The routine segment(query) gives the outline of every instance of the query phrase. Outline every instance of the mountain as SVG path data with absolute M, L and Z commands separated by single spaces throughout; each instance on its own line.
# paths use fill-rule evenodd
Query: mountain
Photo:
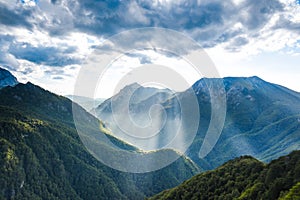
M 163 192 L 149 199 L 162 200 L 168 200 L 179 199 L 183 200 L 198 199 L 236 199 L 240 200 L 247 199 L 253 200 L 260 199 L 266 199 L 271 200 L 279 199 L 283 200 L 292 199 L 300 199 L 300 151 L 295 151 L 287 155 L 275 160 L 266 165 L 256 159 L 249 156 L 243 156 L 230 161 L 226 163 L 214 170 L 205 172 L 195 176 L 174 188 Z
M 99 116 L 101 118 L 105 117 L 109 117 L 109 116 L 113 111 L 112 109 L 116 109 L 116 112 L 119 112 L 119 109 L 125 109 L 123 108 L 129 105 L 127 105 L 129 102 L 130 111 L 135 113 L 139 113 L 142 111 L 138 110 L 135 110 L 132 106 L 143 104 L 145 106 L 150 106 L 147 104 L 155 103 L 158 101 L 162 101 L 169 97 L 172 93 L 170 90 L 166 89 L 161 89 L 150 87 L 144 87 L 141 85 L 137 83 L 133 83 L 131 84 L 126 86 L 117 93 L 117 94 L 110 98 L 106 100 L 96 108 L 96 112 Z M 112 102 L 114 107 L 112 108 Z M 151 102 L 146 102 L 149 101 Z
M 106 100 L 102 98 L 91 98 L 82 96 L 74 95 L 67 95 L 64 97 L 66 97 L 74 102 L 78 104 L 82 107 L 87 111 L 91 111 L 93 109 L 97 107 Z
M 157 90 L 149 96 L 146 89 L 137 85 L 130 85 L 126 87 L 113 97 L 107 100 L 95 110 L 98 115 L 117 136 L 141 148 L 155 148 L 159 149 L 168 144 L 178 129 L 183 126 L 181 138 L 177 143 L 184 142 L 192 133 L 196 132 L 195 138 L 185 153 L 189 157 L 201 168 L 205 170 L 213 169 L 231 159 L 244 155 L 250 155 L 260 160 L 267 162 L 300 148 L 300 94 L 287 88 L 264 81 L 258 77 L 248 77 L 202 78 L 186 91 L 173 94 Z M 149 136 L 153 130 L 160 130 L 159 138 L 152 141 L 153 137 L 145 141 L 139 138 Z M 140 127 L 133 131 L 134 135 L 128 136 L 129 130 L 133 130 L 137 123 Z M 140 128 L 148 124 L 150 128 L 149 133 Z M 196 94 L 197 105 L 192 105 Z M 198 124 L 198 130 L 194 130 L 194 124 Z M 196 115 L 198 108 L 201 115 Z M 161 107 L 150 107 L 156 104 Z M 182 110 L 186 110 L 183 114 Z
M 111 129 L 115 136 L 134 144 L 138 147 L 147 150 L 156 150 L 156 144 L 152 144 L 148 139 L 143 139 L 144 136 L 147 137 L 153 129 L 157 129 L 162 121 L 160 115 L 160 109 L 152 106 L 157 105 L 164 101 L 172 96 L 172 91 L 167 89 L 161 89 L 150 87 L 143 87 L 137 83 L 133 83 L 124 87 L 119 93 L 110 98 L 106 100 L 101 104 L 93 111 L 98 118 L 104 121 L 107 126 Z M 150 129 L 142 128 L 150 125 Z M 151 113 L 147 112 L 151 110 Z
M 213 106 L 218 106 L 211 104 L 211 99 L 209 89 L 217 98 L 221 96 L 220 89 L 215 86 L 220 79 L 201 79 L 192 86 L 197 96 L 201 112 L 200 121 L 198 132 L 193 143 L 186 153 L 189 156 L 202 167 L 208 169 L 212 169 L 231 159 L 244 155 L 250 155 L 260 160 L 267 162 L 280 156 L 285 155 L 294 150 L 300 149 L 300 94 L 279 85 L 269 83 L 257 77 L 251 77 L 247 78 L 239 77 L 230 77 L 222 79 L 225 88 L 226 100 L 226 112 L 224 125 L 219 139 L 210 153 L 202 159 L 199 158 L 199 154 L 205 135 L 210 123 L 214 123 L 211 119 Z
M 8 71 L 2 68 L 0 68 L 0 89 L 7 86 L 13 86 L 17 84 L 18 84 L 18 82 L 16 78 L 17 77 L 15 77 Z
M 120 148 L 139 153 L 139 149 L 112 136 L 107 134 L 103 126 L 99 132 L 99 124 L 104 124 L 65 97 L 58 96 L 30 83 L 26 84 L 18 84 L 13 87 L 8 86 L 0 90 L 0 149 L 0 199 L 143 199 L 147 196 L 151 196 L 161 191 L 175 186 L 196 174 L 199 170 L 190 160 L 183 156 L 168 166 L 157 171 L 137 174 L 122 172 L 108 167 L 91 155 L 81 141 L 76 129 L 72 113 L 72 108 L 81 112 L 80 124 L 85 130 L 83 134 L 90 143 L 100 147 L 104 150 L 108 150 L 107 143 L 99 139 L 101 134 L 106 135 L 113 144 Z M 169 150 L 173 154 L 177 153 Z

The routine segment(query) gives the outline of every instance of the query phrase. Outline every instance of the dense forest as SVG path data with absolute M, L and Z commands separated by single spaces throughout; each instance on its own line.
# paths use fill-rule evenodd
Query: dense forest
M 281 157 L 266 164 L 250 156 L 243 156 L 232 160 L 213 170 L 196 175 L 200 170 L 190 159 L 181 155 L 177 161 L 166 167 L 154 172 L 138 174 L 121 172 L 106 166 L 92 156 L 82 143 L 76 130 L 72 113 L 74 107 L 82 113 L 81 126 L 86 129 L 86 136 L 91 137 L 96 145 L 106 146 L 103 141 L 95 139 L 99 130 L 109 138 L 111 142 L 120 148 L 130 151 L 140 151 L 139 149 L 109 134 L 104 124 L 76 104 L 72 104 L 70 100 L 64 97 L 56 95 L 30 83 L 25 84 L 19 84 L 13 87 L 8 86 L 0 90 L 0 195 L 0 199 L 143 199 L 149 197 L 153 199 L 268 199 L 300 199 L 300 151 L 295 151 L 286 156 Z M 298 131 L 298 126 L 294 129 Z
M 152 200 L 156 199 L 160 200 L 169 199 L 167 200 L 184 199 L 188 200 L 195 199 L 218 199 L 223 200 L 227 199 L 250 200 L 248 199 L 255 200 L 259 199 L 266 200 L 279 199 L 283 200 L 288 199 L 300 199 L 300 151 L 294 151 L 288 155 L 272 161 L 268 164 L 265 164 L 249 156 L 243 156 L 230 161 L 214 170 L 202 173 L 186 181 L 180 185 L 172 189 L 165 191 L 149 199 Z
M 7 87 L 0 90 L 0 178 L 0 199 L 89 199 L 142 199 L 160 192 L 165 189 L 172 188 L 199 172 L 197 168 L 190 160 L 183 156 L 169 166 L 157 171 L 140 174 L 127 173 L 112 169 L 106 166 L 92 156 L 81 142 L 72 118 L 72 102 L 64 97 L 58 96 L 32 84 L 19 84 L 13 87 Z M 136 152 L 136 148 L 109 135 L 112 142 L 121 148 Z M 85 119 L 94 120 L 99 124 L 98 120 L 82 109 L 83 114 Z

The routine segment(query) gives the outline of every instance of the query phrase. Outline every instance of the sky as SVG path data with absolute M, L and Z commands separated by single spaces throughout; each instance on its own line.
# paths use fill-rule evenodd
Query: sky
M 91 54 L 106 41 L 114 35 L 133 29 L 151 27 L 164 28 L 177 31 L 191 38 L 203 48 L 213 62 L 221 77 L 232 76 L 258 76 L 267 81 L 285 86 L 296 91 L 300 91 L 300 4 L 299 0 L 188 0 L 83 0 L 0 0 L 0 66 L 9 70 L 17 77 L 20 82 L 31 82 L 60 95 L 72 94 L 78 73 L 84 68 Z M 184 60 L 162 54 L 156 55 L 157 51 L 138 51 L 118 58 L 114 63 L 103 80 L 107 86 L 96 96 L 106 98 L 112 95 L 112 88 L 119 78 L 136 66 L 152 63 L 153 61 L 174 66 L 182 69 L 188 66 Z M 196 81 L 197 77 L 185 76 L 191 82 Z M 184 45 L 178 42 L 178 48 Z M 128 41 L 123 41 L 125 46 Z

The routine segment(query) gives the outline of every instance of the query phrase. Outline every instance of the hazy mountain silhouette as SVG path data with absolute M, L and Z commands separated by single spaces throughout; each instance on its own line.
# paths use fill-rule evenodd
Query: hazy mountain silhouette
M 159 140 L 150 147 L 162 148 L 173 136 L 172 123 L 181 116 L 178 100 L 183 99 L 187 102 L 192 98 L 191 91 L 193 91 L 196 95 L 200 112 L 200 116 L 199 125 L 198 131 L 192 144 L 185 153 L 202 168 L 207 169 L 212 169 L 233 158 L 243 155 L 251 155 L 263 161 L 269 161 L 280 156 L 300 148 L 300 94 L 282 86 L 266 82 L 258 77 L 228 77 L 223 79 L 215 78 L 204 78 L 198 81 L 187 91 L 174 94 L 156 89 L 148 95 L 148 89 L 137 85 L 130 85 L 126 87 L 113 97 L 107 100 L 96 109 L 96 112 L 100 118 L 107 122 L 108 127 L 112 128 L 113 132 L 119 136 L 122 131 L 115 122 L 115 117 L 121 116 L 119 121 L 125 121 L 130 116 L 133 121 L 146 126 L 149 121 L 160 119 L 162 111 L 157 113 L 153 112 L 150 119 L 149 111 L 151 107 L 156 104 L 161 105 L 167 116 L 162 123 L 167 124 L 166 128 L 162 129 Z M 218 121 L 213 120 L 217 117 L 212 118 L 212 112 L 219 112 L 221 106 L 224 106 L 224 113 L 214 113 L 215 116 L 224 114 L 225 122 L 219 139 L 211 152 L 203 158 L 199 157 L 200 148 L 207 144 L 203 143 L 207 134 L 210 124 L 217 125 Z M 182 119 L 185 124 L 194 120 L 192 116 Z M 218 105 L 218 99 L 224 98 L 225 105 Z M 130 97 L 131 93 L 126 90 L 134 90 L 140 92 L 134 93 L 134 98 Z M 184 131 L 188 134 L 192 133 L 187 125 Z M 139 144 L 140 140 L 136 139 L 135 145 L 140 146 L 144 146 Z M 135 97 L 142 93 L 147 95 L 138 97 Z M 131 138 L 130 142 L 133 143 L 136 138 Z M 137 137 L 142 133 L 136 131 Z M 191 114 L 193 113 L 192 108 L 186 108 L 191 110 Z M 126 135 L 122 138 L 127 140 Z M 212 103 L 213 98 L 216 103 Z M 168 124 L 168 120 L 173 122 Z M 131 99 L 128 105 L 128 99 Z M 143 99 L 137 101 L 138 98 Z

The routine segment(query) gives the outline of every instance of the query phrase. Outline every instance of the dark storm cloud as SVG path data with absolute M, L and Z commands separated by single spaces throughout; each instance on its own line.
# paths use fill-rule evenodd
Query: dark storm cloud
M 11 44 L 8 51 L 12 54 L 18 59 L 24 59 L 37 64 L 40 64 L 52 66 L 64 66 L 73 64 L 77 64 L 81 61 L 76 58 L 74 58 L 69 54 L 76 52 L 76 48 L 71 46 L 67 47 L 66 49 L 55 47 L 49 47 L 41 46 L 35 47 L 28 43 L 13 43 L 15 44 Z

